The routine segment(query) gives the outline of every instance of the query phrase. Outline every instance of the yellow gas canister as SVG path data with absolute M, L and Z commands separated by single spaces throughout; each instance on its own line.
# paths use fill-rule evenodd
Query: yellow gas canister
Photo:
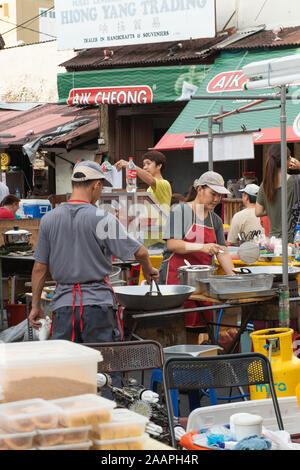
M 296 396 L 296 387 L 300 380 L 300 360 L 293 354 L 292 335 L 294 331 L 289 328 L 276 328 L 278 329 L 261 330 L 255 331 L 250 334 L 253 344 L 254 351 L 267 356 L 271 364 L 275 388 L 277 397 Z M 268 385 L 264 384 L 250 387 L 250 395 L 251 399 L 264 399 L 270 397 L 269 389 Z

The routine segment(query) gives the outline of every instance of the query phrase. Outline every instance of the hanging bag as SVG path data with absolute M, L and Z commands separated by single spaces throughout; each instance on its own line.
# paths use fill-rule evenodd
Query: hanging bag
M 293 225 L 293 229 L 294 231 L 297 225 L 300 220 L 300 188 L 298 176 L 294 175 L 293 177 L 294 189 L 294 196 L 292 209 L 291 213 Z

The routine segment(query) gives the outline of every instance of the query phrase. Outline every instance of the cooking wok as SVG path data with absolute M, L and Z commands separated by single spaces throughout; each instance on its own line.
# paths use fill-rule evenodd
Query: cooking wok
M 280 266 L 254 266 L 244 267 L 240 268 L 240 272 L 243 274 L 249 273 L 256 274 L 272 274 L 275 276 L 274 281 L 280 281 L 282 278 L 283 270 L 282 266 L 278 265 Z M 289 280 L 294 280 L 300 273 L 300 268 L 296 267 L 288 267 L 288 276 Z
M 195 290 L 194 287 L 183 285 L 159 285 L 157 290 L 151 290 L 150 285 L 142 285 L 138 286 L 119 286 L 114 288 L 115 293 L 119 303 L 125 306 L 129 310 L 142 311 L 151 311 L 169 309 L 181 306 Z

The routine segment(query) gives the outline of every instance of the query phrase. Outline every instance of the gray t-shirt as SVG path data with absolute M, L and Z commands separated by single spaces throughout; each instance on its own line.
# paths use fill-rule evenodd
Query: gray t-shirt
M 48 265 L 53 279 L 58 283 L 51 305 L 52 311 L 65 306 L 73 306 L 73 285 L 79 283 L 81 288 L 82 300 L 82 305 L 96 305 L 101 304 L 116 307 L 114 297 L 109 287 L 102 280 L 112 272 L 112 255 L 124 261 L 128 259 L 141 247 L 140 243 L 127 234 L 124 228 L 114 216 L 89 204 L 64 204 L 45 214 L 41 220 L 38 239 L 34 256 L 36 261 Z M 80 305 L 80 297 L 76 289 L 76 306 Z
M 186 203 L 182 204 L 178 204 L 171 207 L 171 210 L 165 225 L 163 236 L 164 240 L 173 239 L 184 239 L 192 226 L 194 218 L 194 214 L 190 205 Z M 212 227 L 211 220 L 212 219 L 214 229 L 216 237 L 216 243 L 223 246 L 226 245 L 222 221 L 220 217 L 212 211 L 205 219 L 204 222 L 196 217 L 195 222 L 199 224 L 204 225 L 207 227 Z M 164 259 L 168 259 L 171 254 L 167 249 L 166 243 L 165 245 L 164 254 Z M 203 243 L 200 239 L 198 243 Z

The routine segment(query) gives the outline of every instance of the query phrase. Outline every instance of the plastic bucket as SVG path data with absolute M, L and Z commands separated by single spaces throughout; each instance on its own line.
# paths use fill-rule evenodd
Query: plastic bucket
M 16 325 L 20 323 L 27 318 L 26 309 L 26 304 L 6 304 L 5 308 L 7 312 L 7 317 L 8 327 L 11 327 Z

